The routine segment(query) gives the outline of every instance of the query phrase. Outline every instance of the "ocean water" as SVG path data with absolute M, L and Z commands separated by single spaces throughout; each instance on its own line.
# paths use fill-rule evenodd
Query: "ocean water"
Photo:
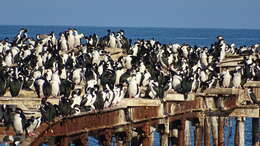
M 253 44 L 260 43 L 260 30 L 253 30 L 231 29 L 200 29 L 178 28 L 135 28 L 113 27 L 88 27 L 76 26 L 75 28 L 80 32 L 86 35 L 90 35 L 94 33 L 99 34 L 97 35 L 102 36 L 106 34 L 107 29 L 114 31 L 121 29 L 125 30 L 126 37 L 130 38 L 134 41 L 138 39 L 154 39 L 163 43 L 177 43 L 181 44 L 186 43 L 203 47 L 205 46 L 209 47 L 216 40 L 216 36 L 222 35 L 228 43 L 234 43 L 238 46 L 244 45 L 248 46 Z M 61 32 L 71 27 L 67 26 L 0 26 L 0 40 L 7 38 L 12 40 L 20 29 L 24 27 L 28 29 L 28 35 L 31 37 L 35 37 L 36 34 L 55 32 L 57 36 Z M 231 123 L 230 126 L 225 126 L 225 143 L 230 146 L 234 145 L 235 124 L 235 120 L 232 118 L 230 118 Z M 247 117 L 245 124 L 245 139 L 246 145 L 251 145 L 252 129 L 252 119 Z M 89 145 L 94 146 L 98 145 L 98 141 L 93 138 L 89 138 Z M 154 145 L 157 146 L 159 145 L 159 133 L 155 132 L 155 138 Z M 193 135 L 193 133 L 190 134 Z

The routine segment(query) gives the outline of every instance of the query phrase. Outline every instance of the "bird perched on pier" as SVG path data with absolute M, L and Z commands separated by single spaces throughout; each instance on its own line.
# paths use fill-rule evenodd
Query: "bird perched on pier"
M 75 105 L 80 105 L 82 100 L 81 93 L 81 89 L 76 89 L 72 92 L 71 99 L 73 100 L 73 104 L 72 102 L 71 106 L 73 109 Z
M 53 105 L 49 102 L 46 101 L 46 98 L 43 98 L 42 101 L 41 105 L 40 110 L 42 117 L 42 122 L 48 122 L 52 121 L 55 117 L 59 115 L 61 111 L 60 110 L 57 106 Z
M 17 77 L 11 77 L 9 83 L 11 96 L 14 97 L 18 96 L 20 91 L 22 88 L 24 80 L 22 75 L 18 76 L 20 77 L 15 76 Z
M 133 75 L 128 83 L 128 94 L 129 98 L 138 98 L 140 95 L 140 91 L 141 93 L 140 87 L 137 83 L 136 78 L 135 74 L 134 77 Z
M 59 49 L 63 51 L 67 51 L 68 49 L 67 41 L 65 36 L 64 33 L 61 33 L 60 36 L 59 45 Z
M 242 78 L 241 80 L 242 75 L 240 67 L 237 67 L 235 71 L 233 72 L 233 76 L 232 83 L 234 88 L 238 88 L 241 87 L 241 82 Z
M 231 79 L 232 75 L 231 77 L 229 70 L 227 70 L 223 72 L 222 75 L 223 80 L 222 81 L 222 86 L 225 88 L 231 87 L 230 86 Z
M 14 119 L 13 124 L 15 131 L 17 134 L 18 135 L 20 135 L 24 134 L 24 131 L 26 120 L 25 116 L 23 112 L 20 108 L 17 108 L 15 111 Z
M 60 88 L 60 95 L 65 97 L 69 97 L 71 93 L 72 90 L 74 90 L 76 84 L 73 82 L 67 79 L 61 79 Z
M 25 129 L 28 136 L 34 136 L 34 135 L 33 131 L 40 126 L 41 122 L 41 117 L 34 118 L 36 117 L 32 116 L 31 118 L 26 121 Z
M 20 44 L 27 38 L 27 34 L 28 30 L 24 28 L 22 28 L 16 36 L 14 42 L 16 44 Z
M 112 48 L 116 48 L 116 39 L 114 33 L 113 32 L 109 34 L 108 47 Z
M 73 29 L 69 29 L 67 33 L 67 38 L 68 48 L 69 50 L 74 49 L 75 39 L 75 37 L 73 33 Z
M 248 88 L 247 91 L 248 91 L 248 95 L 252 100 L 254 104 L 260 104 L 260 101 L 258 101 L 256 95 L 253 93 L 252 88 Z
M 9 79 L 8 75 L 5 70 L 1 69 L 3 70 L 0 70 L 0 96 L 3 96 L 6 92 L 6 91 L 9 86 Z
M 52 78 L 50 82 L 51 88 L 51 95 L 54 97 L 58 97 L 56 96 L 60 95 L 60 86 L 61 82 L 58 74 L 56 73 L 55 72 L 52 76 Z

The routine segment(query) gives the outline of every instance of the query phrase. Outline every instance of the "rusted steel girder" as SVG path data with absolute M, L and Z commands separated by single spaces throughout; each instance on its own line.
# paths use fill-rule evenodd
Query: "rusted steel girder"
M 119 110 L 115 111 L 102 113 L 98 113 L 86 115 L 64 118 L 53 125 L 42 135 L 45 136 L 57 136 L 70 135 L 77 134 L 77 133 L 89 131 L 101 129 L 110 128 L 117 125 L 124 124 L 125 122 L 124 114 L 123 110 Z
M 137 107 L 129 108 L 131 120 L 132 122 L 136 122 L 145 120 L 149 120 L 155 118 L 163 117 L 162 113 L 160 113 L 160 107 L 158 106 L 152 106 L 148 107 Z
M 203 100 L 201 97 L 196 97 L 195 100 L 191 101 L 172 102 L 168 102 L 167 104 L 168 108 L 167 107 L 168 113 L 166 114 L 173 115 L 187 113 L 187 112 L 202 111 L 204 109 Z

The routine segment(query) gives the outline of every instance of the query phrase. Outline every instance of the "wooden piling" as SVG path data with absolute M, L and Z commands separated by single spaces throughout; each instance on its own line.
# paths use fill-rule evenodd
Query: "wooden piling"
M 245 139 L 244 134 L 245 130 L 244 127 L 245 129 L 244 120 L 242 117 L 238 117 L 240 118 L 237 118 L 236 122 L 236 126 L 235 141 L 234 139 L 235 146 L 244 146 L 245 144 Z
M 220 146 L 224 146 L 224 117 L 219 117 L 218 120 L 218 145 Z
M 210 117 L 211 133 L 212 131 L 213 140 L 213 144 L 216 146 L 218 146 L 218 121 L 216 116 L 212 116 L 214 117 Z
M 204 146 L 210 146 L 210 128 L 208 119 L 207 116 L 204 120 Z
M 259 140 L 259 119 L 257 118 L 253 118 L 252 121 L 252 145 L 255 146 L 259 146 L 260 145 Z

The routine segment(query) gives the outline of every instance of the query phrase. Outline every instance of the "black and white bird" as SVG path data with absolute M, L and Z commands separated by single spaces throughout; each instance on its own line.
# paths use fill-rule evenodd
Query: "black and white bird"
M 36 135 L 33 133 L 35 129 L 39 127 L 41 123 L 41 117 L 34 118 L 36 117 L 32 116 L 31 118 L 27 120 L 26 127 L 25 129 L 28 136 L 32 136 Z
M 136 76 L 132 76 L 129 82 L 128 83 L 128 94 L 129 98 L 138 98 L 140 95 L 141 91 L 140 87 L 137 82 Z
M 21 135 L 24 134 L 26 119 L 26 118 L 22 110 L 18 108 L 15 110 L 15 112 L 13 122 L 13 124 L 15 131 L 17 134 L 17 135 Z
M 23 82 L 23 76 L 22 76 L 18 78 L 11 78 L 9 83 L 11 96 L 13 97 L 17 97 L 19 95 L 21 88 L 22 90 Z

